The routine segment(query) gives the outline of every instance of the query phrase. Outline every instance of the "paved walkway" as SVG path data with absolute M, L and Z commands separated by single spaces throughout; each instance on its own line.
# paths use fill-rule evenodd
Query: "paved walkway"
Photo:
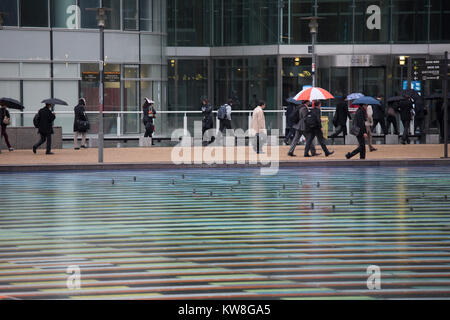
M 71 149 L 59 149 L 53 150 L 55 155 L 45 155 L 45 151 L 40 149 L 36 155 L 30 150 L 18 150 L 11 152 L 3 150 L 0 156 L 0 166 L 35 165 L 81 165 L 98 164 L 98 149 L 75 150 Z M 104 149 L 104 164 L 131 164 L 136 163 L 159 164 L 172 164 L 171 157 L 173 148 L 169 147 L 154 147 L 150 148 L 108 148 Z M 366 160 L 416 160 L 433 159 L 437 160 L 444 156 L 444 150 L 443 145 L 377 145 L 378 150 L 374 152 L 367 152 Z M 298 146 L 295 152 L 296 157 L 291 157 L 287 156 L 288 146 L 279 146 L 279 161 L 284 162 L 305 164 L 323 162 L 343 161 L 347 162 L 345 158 L 346 153 L 353 150 L 356 146 L 342 145 L 330 146 L 328 147 L 336 153 L 327 158 L 319 146 L 318 150 L 322 154 L 312 158 L 303 158 L 304 146 Z M 245 147 L 246 159 L 248 159 L 248 147 Z M 348 160 L 350 162 L 358 161 L 359 157 Z M 271 157 L 270 150 L 267 155 L 263 155 L 264 158 Z M 192 151 L 191 158 L 193 159 L 195 151 Z M 226 150 L 224 150 L 224 156 L 226 160 Z M 235 148 L 235 159 L 237 158 Z

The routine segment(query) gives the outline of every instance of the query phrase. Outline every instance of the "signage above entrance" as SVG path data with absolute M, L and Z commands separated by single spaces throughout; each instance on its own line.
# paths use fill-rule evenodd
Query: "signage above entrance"
M 387 66 L 387 56 L 377 55 L 335 55 L 333 56 L 323 57 L 319 57 L 320 65 L 322 67 L 366 67 Z

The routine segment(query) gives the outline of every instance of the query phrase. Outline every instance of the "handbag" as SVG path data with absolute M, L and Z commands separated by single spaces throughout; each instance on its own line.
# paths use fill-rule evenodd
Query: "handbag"
M 8 125 L 10 125 L 11 121 L 10 122 L 10 117 L 9 119 L 6 115 L 3 120 L 3 124 Z
M 90 126 L 89 122 L 88 121 L 78 120 L 78 128 L 80 132 L 85 132 L 89 130 Z
M 355 125 L 352 125 L 351 129 L 350 130 L 350 134 L 355 135 L 353 136 L 358 136 L 360 134 L 361 130 L 361 128 Z

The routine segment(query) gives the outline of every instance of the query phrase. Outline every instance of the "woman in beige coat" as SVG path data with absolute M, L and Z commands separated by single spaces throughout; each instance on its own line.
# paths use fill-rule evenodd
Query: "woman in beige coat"
M 255 135 L 256 137 L 256 153 L 263 153 L 260 149 L 260 144 L 261 134 L 266 134 L 266 128 L 265 123 L 264 110 L 266 106 L 264 101 L 259 101 L 261 102 L 258 102 L 257 106 L 253 111 L 250 129 L 250 134 L 251 136 Z

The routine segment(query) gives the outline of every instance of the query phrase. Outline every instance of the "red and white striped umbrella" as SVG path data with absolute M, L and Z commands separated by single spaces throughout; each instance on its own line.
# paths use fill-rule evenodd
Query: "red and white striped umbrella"
M 293 98 L 298 101 L 303 100 L 313 101 L 314 100 L 323 100 L 332 99 L 335 97 L 332 95 L 327 90 L 317 87 L 313 87 L 302 90 L 298 94 Z

